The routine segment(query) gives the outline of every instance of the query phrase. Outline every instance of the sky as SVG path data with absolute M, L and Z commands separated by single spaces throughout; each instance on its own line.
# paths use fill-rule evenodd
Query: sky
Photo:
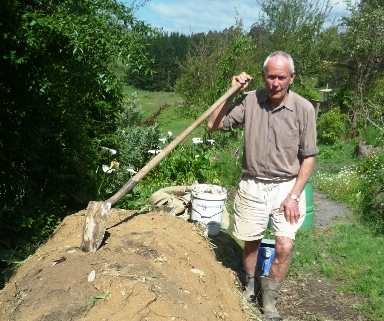
M 241 19 L 245 30 L 249 30 L 253 23 L 257 21 L 259 14 L 259 6 L 255 0 L 159 0 L 150 0 L 135 13 L 135 17 L 155 27 L 160 27 L 167 32 L 178 32 L 187 35 L 195 33 L 214 31 L 221 31 L 236 24 L 236 16 Z M 334 7 L 331 14 L 337 17 L 346 16 L 348 13 L 344 0 L 330 0 Z

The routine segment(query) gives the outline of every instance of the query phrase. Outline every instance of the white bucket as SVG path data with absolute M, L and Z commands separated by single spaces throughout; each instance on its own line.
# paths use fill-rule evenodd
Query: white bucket
M 192 208 L 191 213 L 191 220 L 201 222 L 207 225 L 208 231 L 208 235 L 218 235 L 220 231 L 220 226 L 227 193 L 226 189 L 216 185 L 200 184 L 193 187 L 191 193 Z

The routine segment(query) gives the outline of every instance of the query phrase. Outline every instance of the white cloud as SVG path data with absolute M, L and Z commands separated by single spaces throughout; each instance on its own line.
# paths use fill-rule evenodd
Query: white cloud
M 144 8 L 140 9 L 138 13 L 138 18 L 146 21 L 156 27 L 161 27 L 166 31 L 173 32 L 177 31 L 186 34 L 213 31 L 221 31 L 236 24 L 236 10 L 239 18 L 243 20 L 244 27 L 247 29 L 258 19 L 258 11 L 255 0 L 220 1 L 212 0 L 208 1 L 204 0 L 196 0 L 192 1 L 186 0 L 181 0 L 177 1 L 173 0 L 155 0 L 147 3 Z
M 137 18 L 141 20 L 145 21 L 155 27 L 161 28 L 165 31 L 172 32 L 179 32 L 185 34 L 214 31 L 221 31 L 236 24 L 236 16 L 242 20 L 245 29 L 247 30 L 258 20 L 259 14 L 259 6 L 256 0 L 230 0 L 228 1 L 220 0 L 152 0 L 144 4 L 146 5 L 137 12 Z M 331 4 L 334 6 L 330 17 L 337 17 L 348 14 L 346 7 L 345 0 L 331 0 Z

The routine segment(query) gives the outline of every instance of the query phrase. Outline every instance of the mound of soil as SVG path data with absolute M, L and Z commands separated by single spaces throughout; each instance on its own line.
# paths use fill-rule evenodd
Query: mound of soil
M 224 230 L 217 236 L 206 239 L 198 226 L 162 212 L 139 212 L 111 209 L 105 240 L 99 250 L 93 253 L 85 253 L 79 250 L 86 210 L 67 217 L 58 227 L 49 240 L 36 251 L 16 272 L 4 289 L 0 291 L 0 320 L 19 321 L 66 321 L 89 320 L 103 321 L 152 320 L 156 321 L 183 320 L 199 321 L 204 320 L 263 320 L 258 308 L 245 303 L 241 296 L 241 247 Z M 366 320 L 352 309 L 359 300 L 339 292 L 336 283 L 306 275 L 287 278 L 277 305 L 285 320 Z M 317 198 L 317 202 L 328 203 L 328 222 L 322 214 L 322 228 L 326 228 L 333 218 L 345 214 L 333 203 Z

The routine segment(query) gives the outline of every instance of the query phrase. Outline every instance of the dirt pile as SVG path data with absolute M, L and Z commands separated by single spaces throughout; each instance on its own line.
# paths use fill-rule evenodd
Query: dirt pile
M 245 320 L 247 316 L 243 311 L 235 273 L 215 260 L 214 255 L 207 242 L 196 226 L 165 213 L 153 212 L 139 214 L 135 212 L 113 209 L 108 219 L 107 238 L 99 250 L 93 253 L 84 253 L 79 249 L 86 210 L 70 216 L 63 221 L 49 240 L 31 257 L 20 268 L 0 294 L 0 319 L 20 321 L 121 320 Z
M 241 247 L 228 234 L 221 231 L 219 235 L 206 240 L 197 226 L 163 212 L 140 213 L 132 211 L 112 209 L 109 217 L 105 241 L 96 253 L 84 253 L 79 249 L 86 210 L 67 217 L 59 226 L 48 241 L 43 245 L 20 267 L 4 289 L 0 291 L 0 321 L 75 321 L 79 320 L 106 321 L 150 320 L 157 321 L 201 321 L 220 320 L 243 321 L 250 320 L 259 321 L 263 319 L 259 310 L 244 303 L 239 292 L 242 278 Z M 292 270 L 284 283 L 278 303 L 278 308 L 285 320 L 306 321 L 367 320 L 353 308 L 362 303 L 362 299 L 347 295 L 338 290 L 338 282 L 310 275 L 298 275 Z M 346 207 L 328 200 L 321 194 L 315 193 L 315 233 L 321 233 L 336 221 L 343 221 L 349 212 Z M 216 260 L 213 251 L 220 261 Z

